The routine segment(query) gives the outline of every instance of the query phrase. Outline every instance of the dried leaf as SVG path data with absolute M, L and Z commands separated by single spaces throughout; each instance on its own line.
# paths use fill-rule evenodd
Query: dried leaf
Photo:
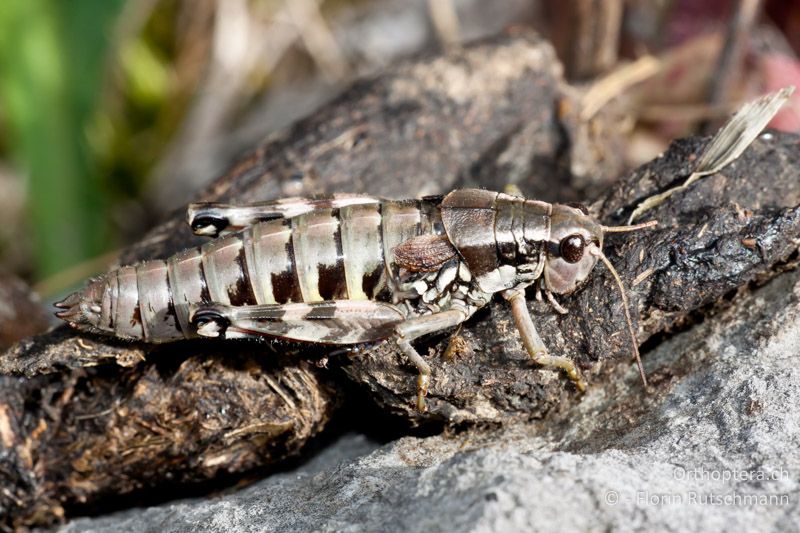
M 675 193 L 686 188 L 702 177 L 716 173 L 738 158 L 776 114 L 794 91 L 795 87 L 789 86 L 775 92 L 770 93 L 744 105 L 715 135 L 702 152 L 694 171 L 683 184 L 646 199 L 634 210 L 628 220 L 629 224 L 645 212 L 659 205 Z

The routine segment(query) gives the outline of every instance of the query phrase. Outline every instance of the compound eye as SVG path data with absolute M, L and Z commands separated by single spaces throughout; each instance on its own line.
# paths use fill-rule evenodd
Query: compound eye
M 574 234 L 566 237 L 561 240 L 559 247 L 560 256 L 568 263 L 576 263 L 580 261 L 583 256 L 585 246 L 585 242 L 582 236 L 578 234 Z

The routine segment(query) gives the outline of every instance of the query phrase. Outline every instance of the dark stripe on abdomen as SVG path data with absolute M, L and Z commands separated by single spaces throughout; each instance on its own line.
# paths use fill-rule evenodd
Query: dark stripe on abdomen
M 187 338 L 195 336 L 188 320 L 188 310 L 190 304 L 201 303 L 208 303 L 211 299 L 206 285 L 199 247 L 179 252 L 167 260 L 167 280 L 170 288 L 172 305 L 176 315 L 177 323 Z
M 259 305 L 302 301 L 295 269 L 291 224 L 287 219 L 276 219 L 255 224 L 243 232 L 243 246 L 246 258 L 246 266 L 255 298 Z
M 248 272 L 247 263 L 244 247 L 242 245 L 239 250 L 236 260 L 237 267 L 239 271 L 239 275 L 234 285 L 227 288 L 228 294 L 231 304 L 235 306 L 256 305 L 257 303 L 253 289 L 251 280 Z
M 216 239 L 203 245 L 201 249 L 203 253 L 202 261 L 208 288 L 212 301 L 216 303 L 238 305 L 252 304 L 256 303 L 251 291 L 246 269 L 246 265 L 242 260 L 244 253 L 244 246 L 242 234 L 232 234 L 225 237 Z
M 293 236 L 290 231 L 289 239 L 284 248 L 284 251 L 286 260 L 283 271 L 273 273 L 271 276 L 274 298 L 277 303 L 302 302 L 303 298 L 300 287 L 300 283 L 297 272 L 293 241 Z M 288 221 L 285 221 L 288 227 Z
M 203 255 L 202 248 L 198 247 L 197 250 L 197 273 L 200 286 L 200 293 L 201 303 L 207 304 L 208 303 L 212 303 L 212 300 L 208 285 L 207 278 L 202 259 Z
M 335 250 L 336 260 L 333 265 L 319 263 L 318 267 L 318 274 L 319 294 L 323 300 L 348 299 L 348 289 L 346 280 L 341 231 L 341 218 L 339 209 L 332 209 L 331 216 L 336 222 L 333 234 L 333 241 Z
M 168 303 L 167 316 L 171 317 L 177 331 L 183 336 L 184 329 L 181 324 L 179 318 L 175 304 L 175 297 L 170 279 L 168 265 L 165 271 L 166 284 L 168 293 Z
M 344 263 L 341 244 L 340 223 L 337 210 L 317 210 L 291 218 L 293 248 L 297 275 L 304 302 L 314 302 L 347 297 Z

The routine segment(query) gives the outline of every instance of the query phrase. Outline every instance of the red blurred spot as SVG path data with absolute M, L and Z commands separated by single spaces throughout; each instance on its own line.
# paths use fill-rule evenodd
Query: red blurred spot
M 762 73 L 762 77 L 765 92 L 771 92 L 793 84 L 800 91 L 800 61 L 782 54 L 773 53 L 759 57 L 759 67 Z M 800 132 L 800 94 L 796 90 L 791 98 L 770 123 L 769 127 L 788 132 Z

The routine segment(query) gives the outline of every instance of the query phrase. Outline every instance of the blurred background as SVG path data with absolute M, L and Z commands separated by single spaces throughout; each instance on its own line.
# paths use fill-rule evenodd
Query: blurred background
M 625 158 L 630 167 L 656 156 L 673 137 L 708 132 L 743 101 L 765 91 L 800 82 L 800 1 L 784 0 L 270 0 L 3 0 L 0 10 L 0 271 L 15 273 L 33 282 L 48 297 L 105 268 L 119 248 L 136 239 L 170 212 L 183 206 L 195 193 L 250 148 L 336 96 L 356 77 L 374 74 L 404 56 L 452 47 L 517 27 L 534 27 L 553 42 L 564 65 L 566 79 L 584 93 L 585 101 L 601 106 L 615 98 L 624 100 L 626 113 L 619 126 L 630 137 Z M 791 132 L 800 130 L 800 102 L 797 95 L 771 125 Z

